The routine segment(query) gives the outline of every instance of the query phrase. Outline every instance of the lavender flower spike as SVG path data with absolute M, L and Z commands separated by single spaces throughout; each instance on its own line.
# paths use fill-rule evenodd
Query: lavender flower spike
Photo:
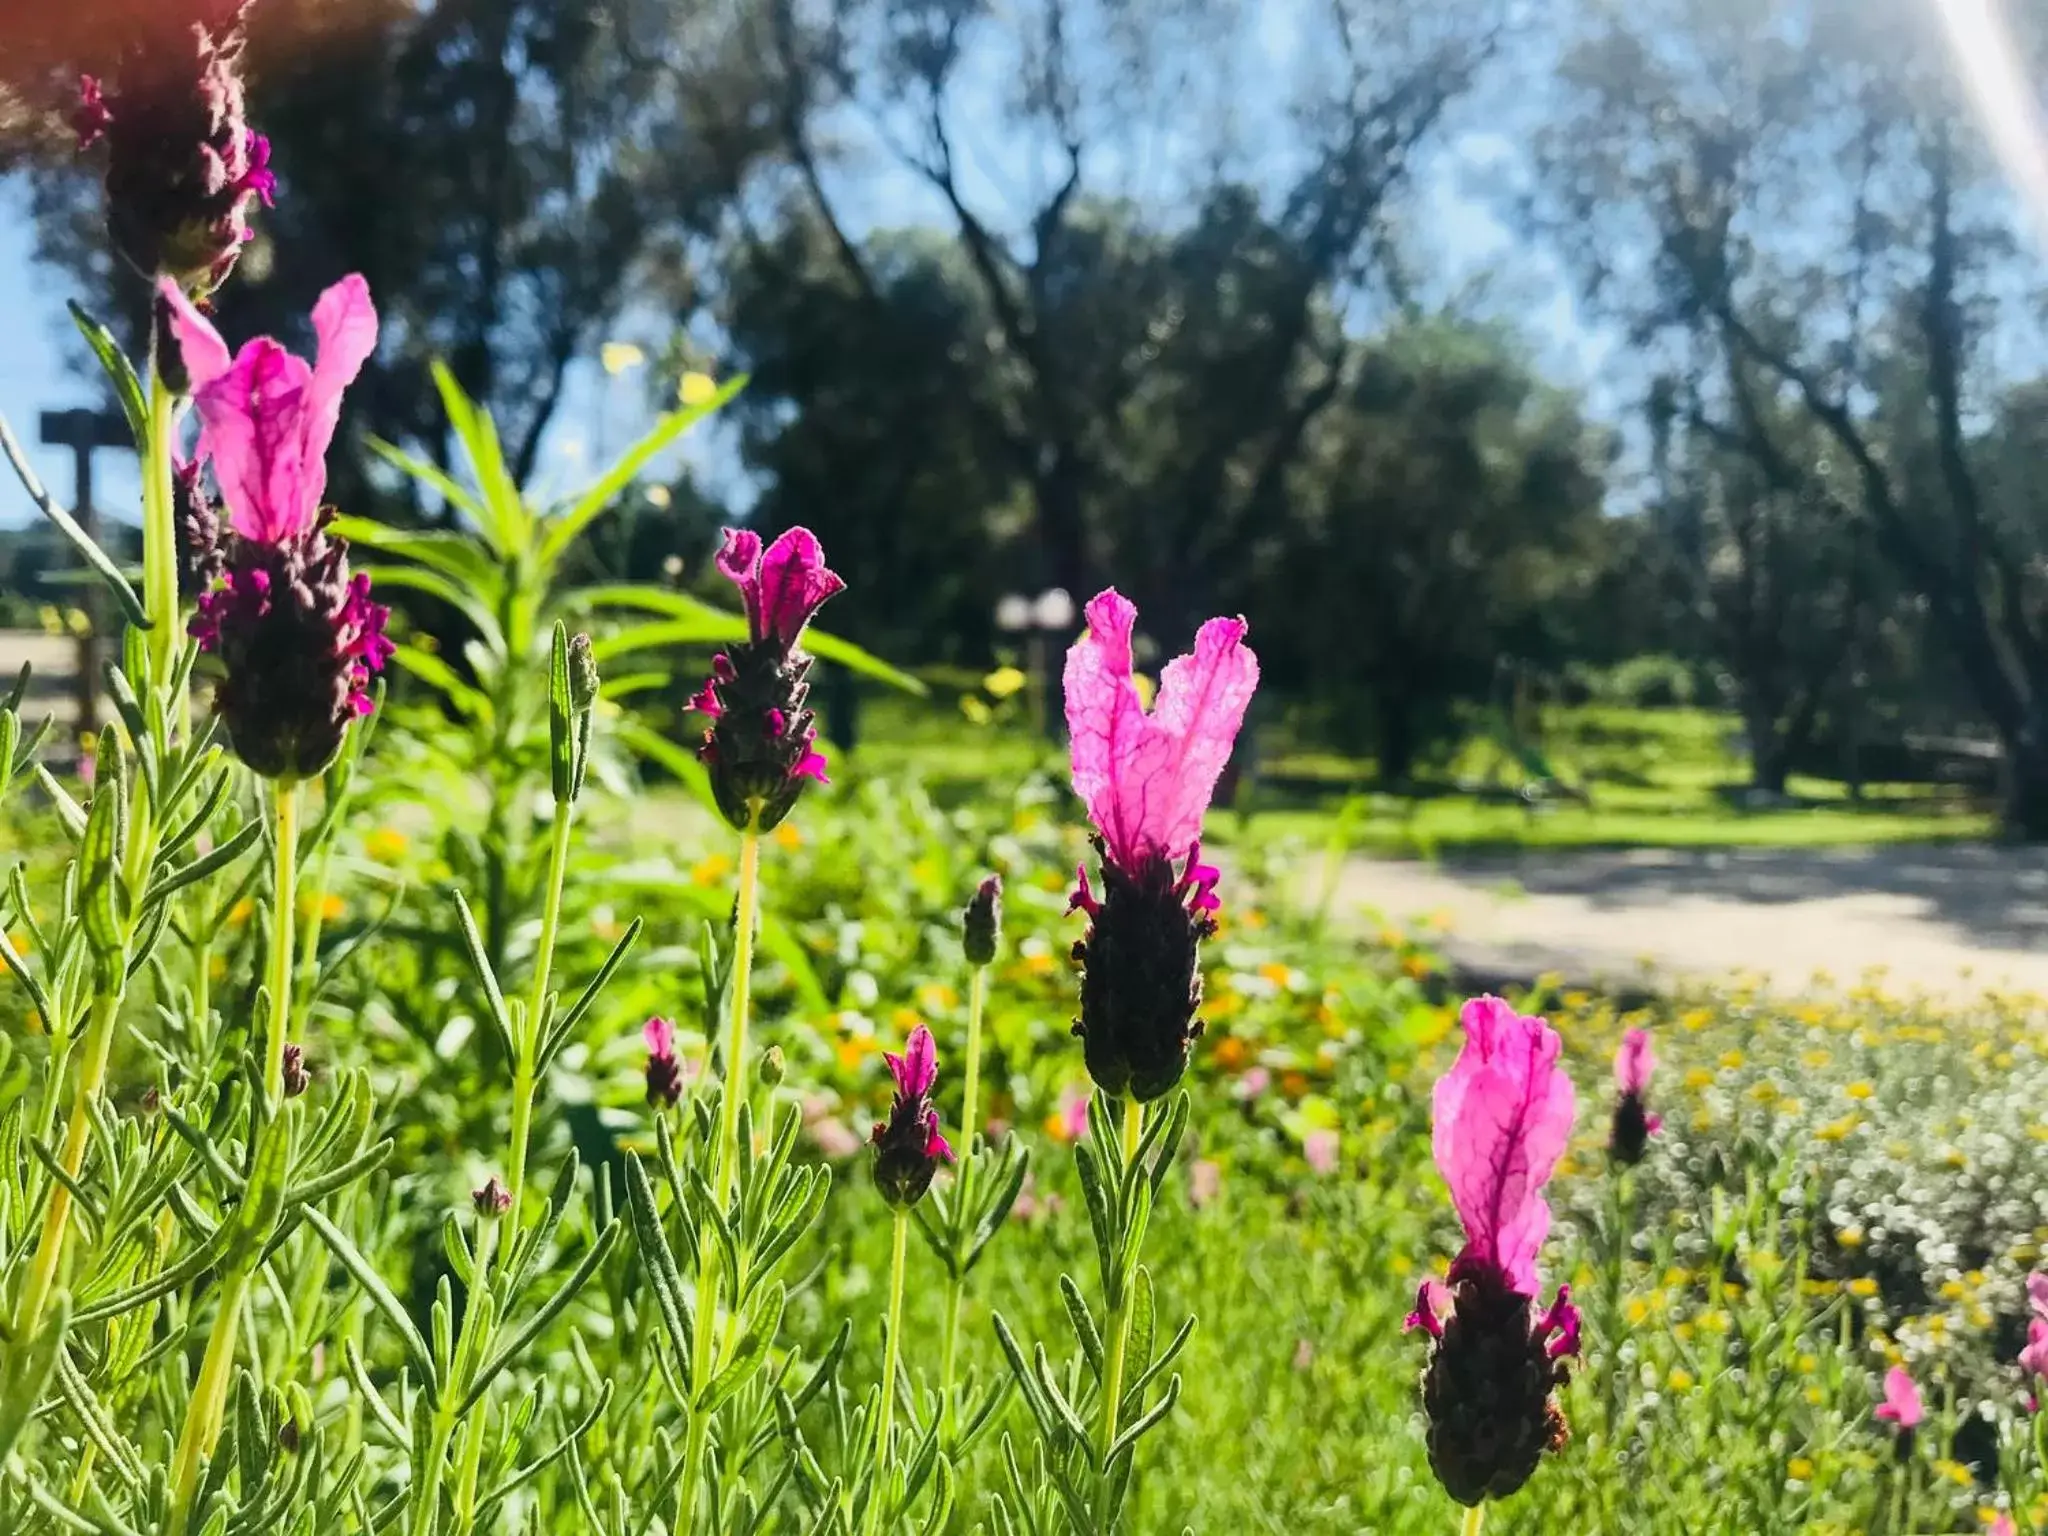
M 929 1100 L 937 1075 L 935 1043 L 929 1029 L 920 1024 L 909 1036 L 902 1054 L 884 1053 L 896 1087 L 889 1117 L 875 1127 L 872 1140 L 875 1151 L 875 1180 L 884 1198 L 892 1207 L 905 1208 L 915 1205 L 929 1188 L 940 1161 L 952 1162 L 954 1153 L 939 1127 L 938 1113 Z

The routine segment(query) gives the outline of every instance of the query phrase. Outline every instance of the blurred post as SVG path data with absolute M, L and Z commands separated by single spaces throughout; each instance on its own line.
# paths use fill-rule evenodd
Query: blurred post
M 133 448 L 126 418 L 118 413 L 73 409 L 41 413 L 39 438 L 44 446 L 69 447 L 74 455 L 73 515 L 90 540 L 99 543 L 100 530 L 93 488 L 92 457 L 95 449 Z M 89 573 L 79 589 L 80 606 L 87 622 L 78 636 L 75 733 L 81 743 L 97 729 L 97 700 L 100 671 L 100 637 L 105 614 L 97 579 Z

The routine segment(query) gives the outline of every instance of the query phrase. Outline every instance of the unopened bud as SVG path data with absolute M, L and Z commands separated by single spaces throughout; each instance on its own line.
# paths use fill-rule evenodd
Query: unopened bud
M 990 874 L 981 881 L 963 915 L 963 946 L 967 961 L 976 966 L 986 966 L 993 961 L 1000 938 L 1002 921 L 1002 883 L 999 874 Z
M 284 1096 L 288 1099 L 302 1095 L 310 1085 L 310 1073 L 305 1062 L 303 1049 L 300 1045 L 287 1043 L 282 1049 L 281 1084 Z
M 589 710 L 598 698 L 600 679 L 592 651 L 592 643 L 588 633 L 578 632 L 570 637 L 568 644 L 568 658 L 571 702 L 574 709 L 580 712 Z
M 780 1046 L 771 1046 L 765 1054 L 760 1067 L 760 1075 L 762 1083 L 771 1089 L 781 1084 L 786 1076 L 786 1059 Z
M 512 1202 L 511 1193 L 494 1174 L 484 1186 L 472 1192 L 472 1204 L 478 1216 L 487 1219 L 494 1219 L 508 1210 Z
M 289 1454 L 297 1454 L 301 1444 L 301 1433 L 295 1418 L 287 1417 L 281 1423 L 276 1441 L 280 1448 Z

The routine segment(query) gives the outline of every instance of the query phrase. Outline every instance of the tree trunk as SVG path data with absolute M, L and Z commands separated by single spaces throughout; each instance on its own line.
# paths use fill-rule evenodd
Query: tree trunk
M 2009 834 L 2029 842 L 2048 841 L 2048 719 L 2038 710 L 2030 712 L 2026 726 L 2006 743 L 2004 823 Z
M 1750 786 L 1753 791 L 1773 795 L 1783 795 L 1789 771 L 1790 749 L 1784 732 L 1780 730 L 1774 713 L 1764 708 L 1746 712 L 1745 727 L 1751 758 Z
M 1404 786 L 1410 783 L 1417 749 L 1411 703 L 1406 697 L 1382 695 L 1377 702 L 1379 779 L 1386 786 Z

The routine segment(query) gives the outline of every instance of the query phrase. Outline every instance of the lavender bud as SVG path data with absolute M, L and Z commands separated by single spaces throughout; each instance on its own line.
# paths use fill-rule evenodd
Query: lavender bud
M 288 1043 L 283 1047 L 282 1058 L 281 1085 L 285 1098 L 297 1097 L 305 1093 L 310 1085 L 310 1073 L 305 1063 L 303 1049 L 300 1045 Z
M 495 1219 L 509 1209 L 512 1202 L 511 1193 L 496 1176 L 492 1175 L 484 1186 L 472 1192 L 472 1204 L 478 1216 L 486 1220 Z
M 963 919 L 963 947 L 967 960 L 974 966 L 985 966 L 993 962 L 1001 936 L 1002 916 L 1002 883 L 999 874 L 990 874 L 982 880 L 966 908 Z

